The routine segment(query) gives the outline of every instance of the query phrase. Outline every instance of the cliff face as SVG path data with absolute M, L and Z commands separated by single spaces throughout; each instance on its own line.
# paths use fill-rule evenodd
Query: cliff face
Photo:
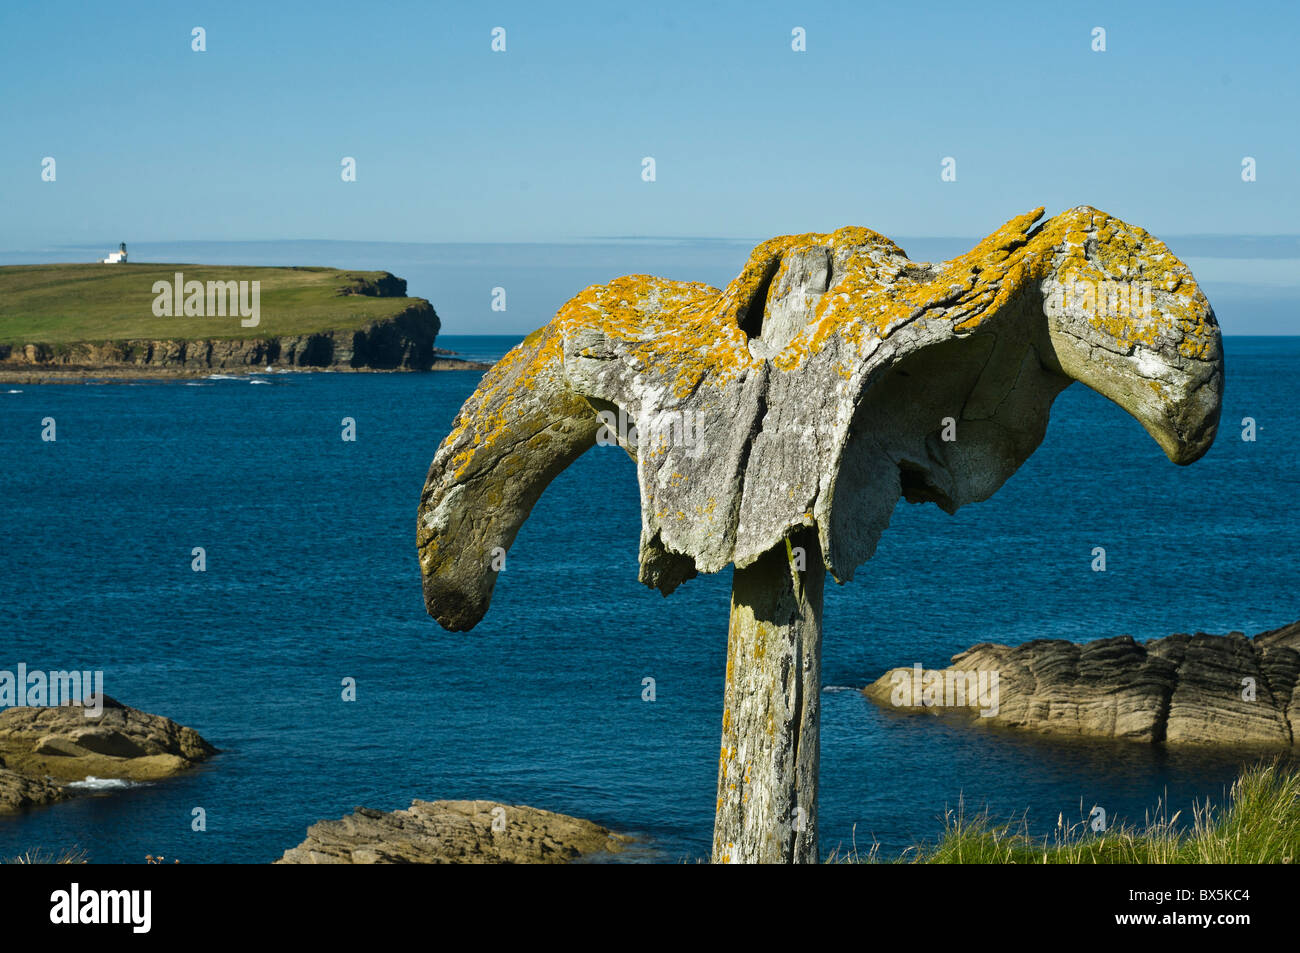
M 0 345 L 0 365 L 12 369 L 45 368 L 150 368 L 184 370 L 213 370 L 271 366 L 290 368 L 360 368 L 382 370 L 427 370 L 434 365 L 436 352 L 434 344 L 441 324 L 432 306 L 418 298 L 415 303 L 394 316 L 354 330 L 327 331 L 295 336 L 266 336 L 241 339 L 185 340 L 128 340 L 97 343 Z M 405 294 L 405 281 L 394 278 L 401 288 L 383 289 L 372 283 L 352 293 L 385 297 Z
M 979 724 L 1052 735 L 1120 739 L 1173 744 L 1293 746 L 1300 728 L 1300 626 L 1299 622 L 1249 638 L 1244 635 L 1177 634 L 1139 644 L 1128 635 L 1081 644 L 1060 640 L 1037 640 L 1015 647 L 979 644 L 954 657 L 948 670 L 924 670 L 915 678 L 912 669 L 893 669 L 863 691 L 880 706 L 901 711 L 959 715 Z M 952 704 L 957 693 L 945 694 L 946 685 L 955 682 L 979 686 L 985 697 L 973 700 L 969 691 L 963 704 Z M 921 685 L 921 698 L 912 688 Z

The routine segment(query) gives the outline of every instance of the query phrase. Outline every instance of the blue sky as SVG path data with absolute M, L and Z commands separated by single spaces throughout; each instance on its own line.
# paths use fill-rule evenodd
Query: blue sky
M 980 236 L 1022 209 L 1092 204 L 1162 235 L 1300 233 L 1300 70 L 1293 47 L 1300 19 L 1296 3 L 1219 4 L 865 3 L 442 4 L 438 3 L 220 3 L 40 4 L 7 0 L 0 19 L 0 249 L 29 249 L 65 243 L 302 239 L 417 242 L 546 241 L 598 236 L 761 237 L 859 223 L 893 235 Z M 357 182 L 340 181 L 342 157 L 357 159 Z M 194 26 L 207 30 L 207 53 L 190 51 Z M 1257 159 L 1257 182 L 1241 181 L 1242 157 Z M 40 181 L 44 156 L 57 159 L 57 181 Z M 955 157 L 957 181 L 940 182 L 940 162 Z M 489 49 L 495 26 L 506 27 L 506 53 Z M 807 52 L 791 51 L 791 29 L 806 29 Z M 1106 28 L 1106 53 L 1090 49 L 1095 26 Z M 656 182 L 640 177 L 645 155 L 656 158 Z

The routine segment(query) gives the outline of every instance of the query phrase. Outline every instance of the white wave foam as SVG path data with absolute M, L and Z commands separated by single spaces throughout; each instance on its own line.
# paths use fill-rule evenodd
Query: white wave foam
M 86 790 L 111 790 L 124 789 L 137 786 L 137 782 L 122 779 L 100 778 L 89 776 L 81 781 L 70 782 L 67 787 Z

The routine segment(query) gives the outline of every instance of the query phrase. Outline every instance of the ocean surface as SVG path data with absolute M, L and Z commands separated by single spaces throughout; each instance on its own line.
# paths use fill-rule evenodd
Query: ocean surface
M 518 538 L 487 617 L 472 633 L 446 633 L 424 614 L 415 549 L 415 512 L 428 463 L 479 373 L 281 374 L 152 384 L 0 385 L 0 491 L 6 521 L 0 544 L 0 669 L 102 670 L 109 696 L 195 727 L 223 753 L 178 779 L 106 792 L 0 821 L 0 856 L 81 846 L 94 862 L 141 862 L 147 853 L 193 862 L 267 862 L 302 840 L 308 825 L 364 806 L 393 811 L 417 798 L 495 798 L 587 817 L 642 839 L 619 859 L 678 861 L 708 857 L 722 706 L 729 572 L 691 581 L 667 599 L 637 583 L 638 510 L 633 465 L 619 449 L 594 449 L 551 485 Z M 987 733 L 879 710 L 857 690 L 900 663 L 937 666 L 975 642 L 1243 631 L 1251 634 L 1300 619 L 1298 337 L 1231 337 L 1232 327 L 1297 329 L 1295 251 L 1185 242 L 1227 332 L 1227 389 L 1220 439 L 1199 464 L 1175 468 L 1127 413 L 1078 384 L 1058 398 L 1045 444 L 993 499 L 953 515 L 901 502 L 878 553 L 852 583 L 827 588 L 820 815 L 823 850 L 879 847 L 885 858 L 940 835 L 945 811 L 986 809 L 997 819 L 1023 818 L 1036 834 L 1081 819 L 1097 804 L 1112 818 L 1140 822 L 1159 802 L 1186 814 L 1195 799 L 1221 800 L 1240 758 L 1135 745 L 1065 744 Z M 392 246 L 298 243 L 146 247 L 136 260 L 333 264 L 394 270 L 436 303 L 449 331 L 546 314 L 583 285 L 637 269 L 723 283 L 745 262 L 746 243 L 661 243 L 598 247 Z M 437 342 L 470 358 L 495 360 L 522 335 L 446 335 Z M 493 316 L 488 293 L 508 273 L 512 312 Z M 77 260 L 91 252 L 43 250 L 0 261 Z M 970 243 L 932 239 L 914 258 L 955 254 Z M 1109 571 L 1091 572 L 1092 546 L 1105 546 Z M 57 443 L 39 441 L 45 416 L 57 419 Z M 193 547 L 207 550 L 207 573 L 190 571 Z M 1240 420 L 1256 417 L 1258 441 L 1240 439 Z M 339 439 L 344 415 L 356 419 L 357 442 Z M 194 806 L 207 812 L 207 832 L 190 831 Z M 641 701 L 644 676 L 656 679 L 656 701 Z M 357 680 L 356 702 L 340 699 L 347 678 Z
M 141 862 L 147 853 L 185 862 L 268 862 L 301 841 L 309 824 L 365 806 L 392 811 L 417 798 L 491 798 L 584 816 L 643 839 L 623 860 L 692 860 L 709 855 L 721 713 L 730 571 L 691 581 L 667 599 L 637 583 L 638 498 L 632 462 L 617 448 L 595 448 L 550 486 L 517 539 L 487 618 L 471 633 L 446 633 L 424 614 L 414 540 L 416 507 L 431 455 L 480 377 L 475 371 L 425 374 L 266 374 L 247 379 L 0 387 L 0 493 L 6 516 L 0 539 L 0 669 L 102 669 L 109 696 L 194 727 L 223 752 L 208 764 L 173 780 L 131 787 L 0 820 L 0 856 L 81 846 L 95 862 Z M 997 819 L 1024 818 L 1038 834 L 1102 808 L 1136 823 L 1161 800 L 1186 812 L 1197 798 L 1221 799 L 1240 758 L 1135 745 L 1052 744 L 882 712 L 857 691 L 893 665 L 939 665 L 973 643 L 1241 630 L 1251 634 L 1300 619 L 1298 338 L 1228 337 L 1224 427 L 1208 456 L 1189 468 L 1172 466 L 1132 418 L 1080 384 L 1060 395 L 1044 445 L 993 499 L 949 516 L 932 506 L 901 503 L 874 559 L 846 586 L 828 585 L 825 616 L 821 826 L 822 850 L 879 847 L 886 857 L 939 834 L 946 809 L 988 809 Z M 439 345 L 494 360 L 519 338 L 443 336 Z M 57 443 L 39 440 L 43 417 L 57 419 Z M 1108 571 L 1091 572 L 1091 549 L 1106 547 Z M 1239 421 L 1256 418 L 1258 441 L 1241 440 Z M 356 443 L 340 440 L 342 417 L 356 419 Z M 191 831 L 192 808 L 206 809 L 207 832 Z M 206 549 L 207 572 L 191 571 L 194 546 Z M 342 679 L 356 678 L 356 702 L 341 701 Z M 656 701 L 641 701 L 644 677 L 656 679 Z

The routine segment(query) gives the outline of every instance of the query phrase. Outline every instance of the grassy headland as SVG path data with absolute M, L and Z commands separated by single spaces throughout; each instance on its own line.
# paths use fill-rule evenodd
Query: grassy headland
M 61 344 L 125 340 L 240 339 L 252 337 L 289 336 L 362 328 L 374 321 L 395 316 L 423 299 L 404 297 L 405 283 L 384 272 L 359 272 L 320 267 L 292 268 L 125 263 L 121 264 L 61 264 L 0 267 L 0 344 Z M 260 323 L 255 327 L 242 327 L 238 316 L 156 316 L 153 311 L 155 282 L 173 283 L 176 272 L 183 273 L 185 281 L 260 281 Z
M 300 369 L 409 370 L 481 368 L 478 364 L 449 359 L 434 346 L 441 322 L 426 299 L 406 296 L 406 282 L 386 272 L 352 271 L 321 267 L 255 267 L 184 264 L 123 263 L 119 264 L 65 264 L 0 267 L 0 378 L 35 382 L 91 376 L 119 377 L 190 376 L 211 373 L 261 370 L 269 366 Z

